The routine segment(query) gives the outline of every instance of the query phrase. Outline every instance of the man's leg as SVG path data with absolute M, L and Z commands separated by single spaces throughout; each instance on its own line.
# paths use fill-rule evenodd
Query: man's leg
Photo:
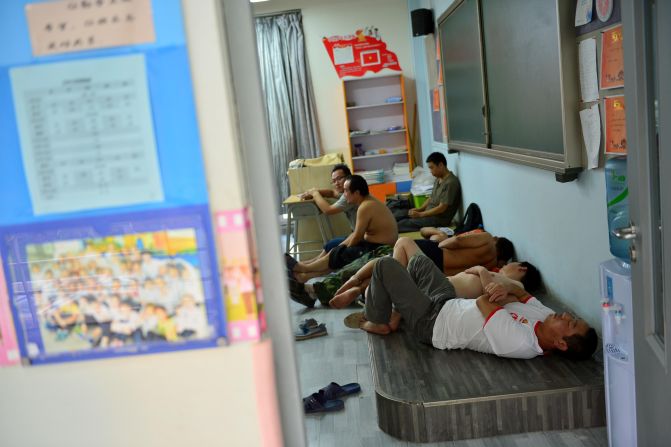
M 399 262 L 392 258 L 385 257 L 378 260 L 373 269 L 373 275 L 366 296 L 365 318 L 367 322 L 378 327 L 388 327 L 392 313 L 392 305 L 399 312 L 410 326 L 414 328 L 417 323 L 431 308 L 432 300 L 418 288 L 410 274 Z M 367 330 L 364 325 L 363 329 Z
M 430 237 L 438 234 L 441 233 L 436 227 L 430 226 L 426 226 L 428 227 L 423 227 L 420 229 L 420 233 L 422 237 L 426 239 L 430 239 Z
M 443 271 L 437 267 L 433 261 L 421 252 L 418 251 L 410 260 L 407 267 L 407 271 L 418 288 L 433 301 L 444 299 L 451 299 L 456 297 L 456 293 L 453 285 L 446 277 Z
M 434 217 L 420 217 L 418 218 L 411 218 L 403 219 L 398 221 L 398 230 L 400 233 L 405 232 L 410 232 L 419 231 L 423 227 L 431 227 L 446 226 L 442 225 L 438 218 Z
M 325 244 L 322 251 L 316 257 L 302 263 L 305 265 L 313 263 L 326 255 L 334 248 L 342 243 L 346 238 L 344 237 L 338 237 L 330 240 Z
M 308 273 L 328 271 L 329 269 L 328 265 L 329 261 L 329 256 L 324 256 L 312 262 L 308 263 L 303 262 L 299 262 L 294 266 L 293 271 L 296 273 Z
M 367 284 L 372 275 L 374 266 L 377 260 L 375 259 L 370 261 L 365 265 L 336 291 L 334 298 L 328 303 L 335 308 L 342 308 L 352 303 L 360 293 L 361 291 L 365 290 Z M 408 238 L 403 237 L 398 239 L 393 250 L 393 258 L 397 260 L 403 267 L 407 266 L 409 259 L 416 254 L 420 250 L 413 240 Z M 358 292 L 351 291 L 352 288 L 357 288 Z M 365 282 L 365 285 L 360 283 Z
M 327 251 L 326 250 L 322 250 L 317 256 L 311 259 L 305 261 L 301 261 L 303 265 L 308 265 L 312 263 L 323 257 L 327 254 Z
M 407 237 L 400 237 L 397 241 L 394 247 L 393 257 L 400 262 L 403 266 L 407 266 L 409 261 L 420 249 L 416 243 L 411 239 Z

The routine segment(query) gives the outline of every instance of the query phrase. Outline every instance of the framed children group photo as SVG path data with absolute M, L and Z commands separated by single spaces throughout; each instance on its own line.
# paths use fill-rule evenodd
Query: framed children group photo
M 224 335 L 223 308 L 220 295 L 207 207 L 187 207 L 177 209 L 54 223 L 44 223 L 10 229 L 2 235 L 2 248 L 7 260 L 8 282 L 22 355 L 32 363 L 74 360 L 212 346 Z

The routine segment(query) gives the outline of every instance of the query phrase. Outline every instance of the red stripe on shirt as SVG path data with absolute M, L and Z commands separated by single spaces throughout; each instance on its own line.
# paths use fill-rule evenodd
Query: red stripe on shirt
M 525 304 L 532 298 L 534 297 L 530 295 L 525 299 L 520 301 L 520 302 Z
M 534 333 L 537 337 L 537 329 L 538 325 L 542 322 L 541 321 L 537 321 L 534 326 L 533 331 L 534 329 Z
M 503 307 L 498 307 L 498 308 L 491 312 L 486 319 L 483 325 L 483 328 L 495 313 L 501 310 L 503 310 Z

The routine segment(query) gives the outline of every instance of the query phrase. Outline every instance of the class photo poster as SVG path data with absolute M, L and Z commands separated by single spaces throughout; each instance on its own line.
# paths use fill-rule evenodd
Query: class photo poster
M 101 358 L 216 346 L 225 333 L 216 263 L 211 234 L 208 230 L 209 212 L 206 207 L 183 207 L 177 209 L 61 221 L 4 228 L 0 238 L 4 258 L 12 260 L 8 270 L 9 288 L 21 353 L 29 364 L 36 364 Z

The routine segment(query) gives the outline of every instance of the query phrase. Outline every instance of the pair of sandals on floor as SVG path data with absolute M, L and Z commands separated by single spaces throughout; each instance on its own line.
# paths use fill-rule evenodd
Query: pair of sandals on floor
M 349 383 L 342 386 L 332 381 L 330 384 L 307 397 L 303 398 L 304 413 L 309 414 L 331 412 L 339 411 L 344 409 L 344 403 L 343 398 L 359 393 L 362 389 L 358 383 Z

